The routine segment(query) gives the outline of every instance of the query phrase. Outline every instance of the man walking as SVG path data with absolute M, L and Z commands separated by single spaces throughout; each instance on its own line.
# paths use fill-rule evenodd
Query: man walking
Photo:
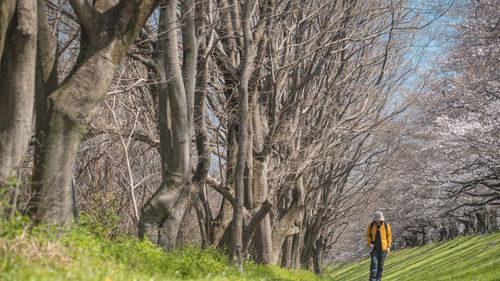
M 390 251 L 391 244 L 392 240 L 391 233 L 391 229 L 388 223 L 386 223 L 382 212 L 378 211 L 373 213 L 373 221 L 368 227 L 366 234 L 367 243 L 370 248 L 371 255 L 370 276 L 370 281 L 379 281 L 381 280 L 384 267 L 384 263 L 386 256 Z

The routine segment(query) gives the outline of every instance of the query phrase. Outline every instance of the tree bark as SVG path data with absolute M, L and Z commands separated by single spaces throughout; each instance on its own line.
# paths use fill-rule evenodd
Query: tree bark
M 256 230 L 254 241 L 255 241 L 256 254 L 255 259 L 258 263 L 268 264 L 271 262 L 272 252 L 272 229 L 269 214 L 267 213 Z M 253 175 L 252 188 L 255 205 L 256 206 L 262 205 L 267 198 L 268 194 L 267 177 L 267 168 L 268 156 L 263 159 L 254 159 L 254 171 Z
M 252 97 L 252 120 L 254 136 L 254 146 L 256 151 L 258 151 L 258 155 L 253 161 L 252 186 L 251 187 L 254 206 L 252 207 L 256 208 L 263 203 L 269 197 L 268 178 L 268 167 L 269 157 L 268 153 L 263 153 L 266 133 L 265 119 L 262 114 L 258 102 L 258 96 L 256 90 Z M 272 229 L 269 214 L 267 214 L 257 228 L 254 239 L 255 243 L 256 253 L 255 260 L 259 263 L 268 264 L 271 262 L 272 252 Z M 252 146 L 252 154 L 249 154 L 253 157 L 254 155 Z
M 230 236 L 225 237 L 225 233 L 229 231 L 228 229 L 233 216 L 233 209 L 230 201 L 225 198 L 223 198 L 219 212 L 217 216 L 214 221 L 213 231 L 214 243 L 217 248 L 221 249 L 230 244 Z
M 287 236 L 295 234 L 299 232 L 299 227 L 295 225 L 297 223 L 301 221 L 300 218 L 303 215 L 304 199 L 303 179 L 302 179 L 301 175 L 296 181 L 295 185 L 294 198 L 291 205 L 283 217 L 276 224 L 273 228 L 272 235 L 272 251 L 271 264 L 276 264 L 278 260 L 281 250 L 284 241 Z
M 300 259 L 302 252 L 303 241 L 304 235 L 303 226 L 302 228 L 299 224 L 299 231 L 297 234 L 293 235 L 292 243 L 291 264 L 291 268 L 296 270 L 300 268 Z
M 213 217 L 210 208 L 207 196 L 207 191 L 205 183 L 209 172 L 211 161 L 211 155 L 212 151 L 209 137 L 206 126 L 206 108 L 205 103 L 207 92 L 207 85 L 209 77 L 208 62 L 208 58 L 213 39 L 213 36 L 205 36 L 198 50 L 202 56 L 198 61 L 198 73 L 196 81 L 196 90 L 194 100 L 194 116 L 193 121 L 195 133 L 198 160 L 197 167 L 192 180 L 197 189 L 197 197 L 195 200 L 195 207 L 197 214 L 201 237 L 201 246 L 204 248 L 214 243 L 213 230 Z M 210 3 L 199 3 L 196 8 L 200 33 L 205 34 L 207 33 L 204 13 L 211 10 Z
M 6 40 L 8 40 L 7 37 L 7 33 L 9 28 L 12 24 L 11 23 L 12 18 L 15 12 L 17 1 L 18 0 L 1 0 L 0 3 L 0 62 L 1 62 Z
M 320 208 L 315 216 L 314 214 L 312 226 L 306 228 L 306 230 L 304 233 L 304 241 L 302 253 L 301 258 L 301 263 L 304 268 L 308 267 L 314 254 L 316 244 L 319 233 L 322 225 L 324 214 L 326 209 L 324 207 L 320 207 Z
M 292 264 L 292 246 L 293 238 L 292 236 L 288 236 L 285 240 L 282 247 L 281 267 L 288 268 L 290 269 Z
M 0 187 L 7 186 L 10 177 L 18 177 L 17 172 L 25 157 L 32 128 L 32 122 L 35 87 L 35 78 L 37 31 L 37 1 L 27 0 L 10 1 L 5 0 L 0 2 L 0 133 Z
M 235 195 L 233 206 L 233 217 L 232 246 L 231 257 L 236 264 L 239 272 L 243 272 L 243 219 L 244 197 L 244 178 L 245 166 L 247 161 L 248 147 L 248 128 L 249 124 L 248 93 L 248 87 L 250 78 L 253 59 L 253 42 L 250 24 L 250 19 L 254 4 L 253 0 L 247 0 L 242 8 L 243 13 L 241 20 L 241 24 L 243 32 L 244 50 L 241 66 L 240 84 L 238 89 L 239 97 L 239 117 L 238 144 L 238 150 L 234 175 Z
M 315 274 L 323 274 L 323 259 L 324 245 L 324 241 L 323 236 L 320 236 L 318 240 L 316 240 L 315 244 L 313 257 L 314 271 Z

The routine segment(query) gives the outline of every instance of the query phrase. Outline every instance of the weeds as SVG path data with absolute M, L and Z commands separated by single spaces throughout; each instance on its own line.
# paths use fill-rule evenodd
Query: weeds
M 28 218 L 18 216 L 8 219 L 0 219 L 0 280 L 107 280 L 176 280 L 318 280 L 322 279 L 307 271 L 292 271 L 273 266 L 256 265 L 251 263 L 245 264 L 245 272 L 242 276 L 232 265 L 226 255 L 213 248 L 202 249 L 193 245 L 186 246 L 171 253 L 166 253 L 160 248 L 148 241 L 141 241 L 134 237 L 122 236 L 109 237 L 111 229 L 95 220 L 90 222 L 84 217 L 80 222 L 65 228 L 43 225 L 32 227 Z

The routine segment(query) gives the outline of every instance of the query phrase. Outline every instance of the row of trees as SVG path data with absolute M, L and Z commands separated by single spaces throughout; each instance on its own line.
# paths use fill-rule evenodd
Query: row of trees
M 499 95 L 500 85 L 498 77 L 500 44 L 499 29 L 500 7 L 498 1 L 457 1 L 445 19 L 449 19 L 449 26 L 443 21 L 445 36 L 438 42 L 445 46 L 446 56 L 437 57 L 434 71 L 425 75 L 427 86 L 412 107 L 404 114 L 405 118 L 391 123 L 402 132 L 402 141 L 399 149 L 388 163 L 391 167 L 380 196 L 389 216 L 394 222 L 400 247 L 422 245 L 431 241 L 451 239 L 460 234 L 485 233 L 497 230 L 500 199 L 500 156 L 498 148 L 500 127 L 499 113 L 500 105 Z
M 497 231 L 500 224 L 499 215 L 499 152 L 498 148 L 500 127 L 499 118 L 499 78 L 498 74 L 500 45 L 499 28 L 500 9 L 498 1 L 454 1 L 449 12 L 436 23 L 422 30 L 426 35 L 421 37 L 420 42 L 426 42 L 423 38 L 433 39 L 424 59 L 428 62 L 423 64 L 417 81 L 425 84 L 421 91 L 412 94 L 416 99 L 403 114 L 385 123 L 384 130 L 399 135 L 399 147 L 386 161 L 381 182 L 372 196 L 377 199 L 375 204 L 368 205 L 368 209 L 382 209 L 393 230 L 393 247 L 402 248 L 422 245 L 434 241 L 453 239 L 459 235 L 480 234 Z M 366 255 L 365 243 L 362 238 L 369 220 L 367 214 L 359 213 L 334 247 L 336 262 L 343 262 Z
M 282 266 L 311 268 L 314 256 L 317 272 L 321 271 L 321 260 L 348 224 L 351 216 L 360 210 L 372 199 L 371 192 L 379 183 L 388 158 L 400 145 L 397 135 L 386 131 L 384 125 L 404 109 L 405 105 L 397 101 L 417 53 L 413 45 L 416 30 L 433 20 L 423 14 L 437 9 L 403 0 L 281 1 L 268 0 L 172 1 L 95 0 L 92 4 L 84 0 L 52 1 L 5 0 L 1 2 L 0 27 L 1 65 L 0 86 L 0 186 L 8 186 L 9 178 L 30 174 L 22 207 L 37 221 L 67 223 L 73 216 L 75 208 L 97 216 L 111 210 L 121 216 L 123 228 L 170 250 L 178 245 L 178 235 L 190 206 L 195 210 L 202 246 L 227 247 L 240 268 L 244 259 L 252 258 L 259 262 L 275 264 L 281 256 Z

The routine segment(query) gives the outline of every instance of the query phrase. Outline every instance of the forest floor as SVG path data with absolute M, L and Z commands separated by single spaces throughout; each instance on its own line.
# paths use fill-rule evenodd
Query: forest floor
M 64 230 L 47 227 L 31 228 L 28 220 L 21 217 L 15 217 L 8 220 L 0 219 L 0 280 L 94 280 L 98 281 L 159 280 L 310 280 L 368 280 L 369 259 L 342 265 L 329 266 L 324 276 L 317 276 L 308 271 L 297 271 L 284 269 L 277 266 L 269 266 L 246 263 L 242 276 L 231 264 L 227 256 L 213 249 L 202 250 L 195 246 L 189 246 L 168 254 L 150 243 L 139 241 L 134 238 L 114 235 L 105 229 L 90 225 L 75 225 Z M 385 280 L 500 280 L 500 232 L 486 236 L 464 237 L 445 243 L 439 243 L 417 248 L 398 251 L 390 254 L 386 262 Z
M 396 280 L 423 280 L 427 281 L 450 280 L 456 281 L 461 280 L 476 281 L 500 280 L 500 231 L 493 234 L 461 237 L 448 242 L 435 243 L 424 246 L 391 252 L 386 260 L 383 277 L 383 281 Z M 369 273 L 370 259 L 367 258 L 356 262 L 329 267 L 327 275 L 334 280 L 369 280 Z

